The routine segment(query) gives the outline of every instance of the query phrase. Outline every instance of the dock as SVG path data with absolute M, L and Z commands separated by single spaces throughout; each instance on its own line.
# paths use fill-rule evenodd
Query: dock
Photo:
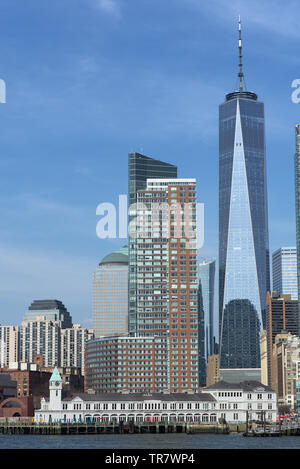
M 200 433 L 216 433 L 229 434 L 229 427 L 224 425 L 193 425 L 182 422 L 173 423 L 155 422 L 135 423 L 131 422 L 122 424 L 123 423 L 57 423 L 29 423 L 25 424 L 15 423 L 0 423 L 0 434 L 13 435 L 17 434 L 32 435 L 80 435 L 103 434 L 115 434 L 164 433 L 185 433 L 189 434 Z
M 288 427 L 283 427 L 278 426 L 277 428 L 265 428 L 267 429 L 260 428 L 253 430 L 247 431 L 243 433 L 243 436 L 248 437 L 270 437 L 291 436 L 300 436 L 300 426 Z

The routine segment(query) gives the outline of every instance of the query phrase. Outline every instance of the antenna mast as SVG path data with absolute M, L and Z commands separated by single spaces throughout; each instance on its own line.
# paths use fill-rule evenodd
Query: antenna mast
M 238 23 L 239 37 L 239 41 L 238 45 L 239 49 L 239 71 L 238 75 L 239 79 L 239 91 L 242 92 L 243 90 L 243 79 L 244 75 L 242 69 L 242 47 L 241 28 L 241 22 L 240 17 L 239 15 Z

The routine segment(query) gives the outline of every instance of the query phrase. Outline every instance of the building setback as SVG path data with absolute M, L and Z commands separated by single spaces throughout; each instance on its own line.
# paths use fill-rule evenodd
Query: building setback
M 24 321 L 34 321 L 39 316 L 43 315 L 46 320 L 50 320 L 53 322 L 59 321 L 62 328 L 72 328 L 72 318 L 64 305 L 61 301 L 57 300 L 35 300 L 29 307 L 27 311 L 24 316 Z

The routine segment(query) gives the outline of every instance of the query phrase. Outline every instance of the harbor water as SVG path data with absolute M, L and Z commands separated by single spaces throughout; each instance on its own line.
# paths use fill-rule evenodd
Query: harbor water
M 138 434 L 112 435 L 108 434 L 94 435 L 68 435 L 64 436 L 58 435 L 0 435 L 0 449 L 100 449 L 112 449 L 116 451 L 119 449 L 174 449 L 180 451 L 184 449 L 300 449 L 300 436 L 263 437 L 247 438 L 240 434 L 232 433 L 228 435 L 210 434 L 183 434 Z

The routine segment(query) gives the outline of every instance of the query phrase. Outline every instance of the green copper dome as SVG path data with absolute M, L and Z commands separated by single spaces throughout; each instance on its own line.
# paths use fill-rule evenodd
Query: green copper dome
M 57 367 L 55 367 L 51 376 L 50 381 L 62 381 L 62 379 L 58 370 Z
M 112 264 L 128 264 L 128 246 L 124 246 L 118 250 L 113 252 L 114 253 L 109 254 L 103 258 L 99 265 Z

